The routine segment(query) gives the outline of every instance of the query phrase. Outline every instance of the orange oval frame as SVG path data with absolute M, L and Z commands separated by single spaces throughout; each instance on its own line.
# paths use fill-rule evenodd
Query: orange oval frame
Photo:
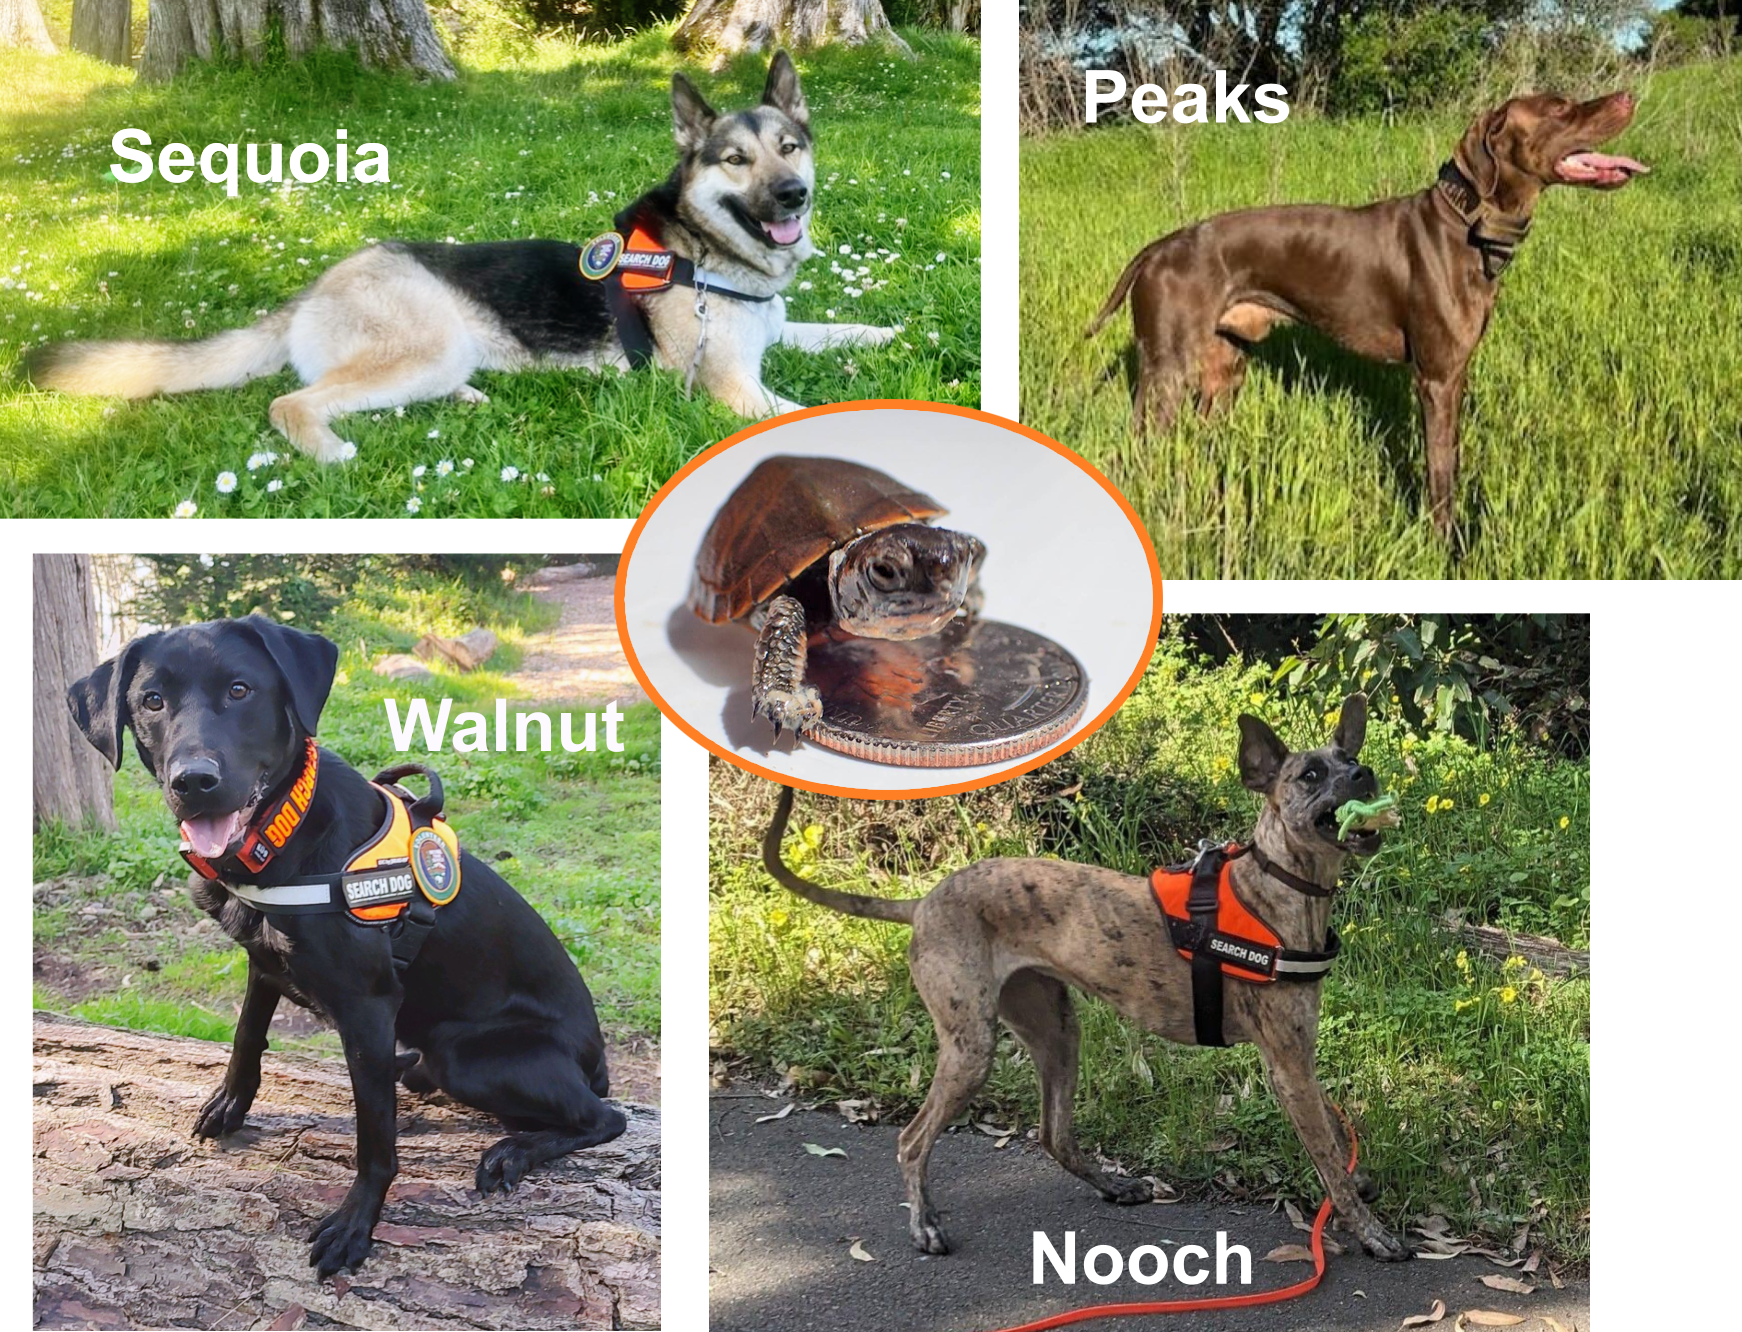
M 993 785 L 1039 767 L 1064 754 L 1101 727 L 1133 693 L 1150 661 L 1146 652 L 1115 697 L 1089 723 L 1055 745 L 997 773 L 963 782 L 898 791 L 846 787 L 807 782 L 747 760 L 710 740 L 666 704 L 642 668 L 627 629 L 624 592 L 629 563 L 651 514 L 690 473 L 712 458 L 746 439 L 793 421 L 840 412 L 885 409 L 914 410 L 950 414 L 999 426 L 1047 447 L 1085 472 L 1115 501 L 1136 532 L 1147 557 L 1154 593 L 1149 638 L 1152 644 L 1158 637 L 1162 611 L 1162 581 L 1157 557 L 1146 530 L 1123 494 L 1083 458 L 1054 440 L 1014 421 L 975 409 L 927 401 L 892 399 L 868 399 L 818 406 L 751 425 L 707 449 L 684 465 L 656 494 L 636 520 L 623 547 L 614 596 L 614 607 L 619 637 L 634 675 L 659 710 L 699 745 L 737 767 L 774 782 L 829 796 L 880 799 L 919 799 L 950 795 Z

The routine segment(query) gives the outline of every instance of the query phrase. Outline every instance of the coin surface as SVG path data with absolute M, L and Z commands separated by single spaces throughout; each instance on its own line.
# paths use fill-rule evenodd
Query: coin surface
M 954 624 L 938 635 L 902 642 L 851 637 L 832 626 L 814 633 L 810 639 L 807 678 L 820 691 L 824 706 L 823 719 L 805 732 L 805 740 L 860 758 L 902 766 L 960 767 L 1005 761 L 1040 750 L 1064 737 L 1081 717 L 1087 702 L 1088 683 L 1080 662 L 1061 646 L 1031 631 L 996 621 L 979 620 L 971 625 Z

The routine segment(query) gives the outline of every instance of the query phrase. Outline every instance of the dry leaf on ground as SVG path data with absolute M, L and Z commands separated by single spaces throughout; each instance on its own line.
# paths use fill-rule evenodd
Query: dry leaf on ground
M 1534 1294 L 1536 1288 L 1534 1284 L 1512 1277 L 1491 1274 L 1481 1276 L 1477 1279 L 1488 1288 L 1524 1295 Z
M 875 1261 L 874 1256 L 864 1249 L 861 1241 L 856 1239 L 852 1242 L 849 1252 L 850 1257 L 858 1261 L 865 1262 Z
M 1446 1313 L 1446 1306 L 1443 1300 L 1436 1300 L 1428 1313 L 1406 1317 L 1400 1324 L 1400 1330 L 1423 1326 L 1439 1322 L 1443 1319 Z
M 806 1142 L 801 1145 L 807 1153 L 820 1157 L 840 1157 L 845 1158 L 847 1154 L 844 1149 L 836 1147 L 826 1147 L 810 1142 Z
M 781 1120 L 791 1114 L 796 1106 L 796 1102 L 789 1102 L 778 1111 L 770 1114 L 757 1117 L 754 1122 L 758 1124 Z
M 1265 1255 L 1263 1261 L 1280 1263 L 1304 1261 L 1313 1262 L 1313 1255 L 1310 1249 L 1301 1245 L 1289 1244 L 1278 1246 Z

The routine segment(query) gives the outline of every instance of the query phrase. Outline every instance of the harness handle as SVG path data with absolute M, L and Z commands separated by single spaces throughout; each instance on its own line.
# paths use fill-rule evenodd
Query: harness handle
M 413 816 L 428 819 L 441 817 L 444 806 L 444 792 L 441 780 L 436 772 L 426 766 L 415 764 L 405 764 L 382 770 L 374 780 L 379 785 L 393 785 L 414 774 L 420 774 L 428 781 L 429 793 L 422 797 L 413 797 L 410 809 Z

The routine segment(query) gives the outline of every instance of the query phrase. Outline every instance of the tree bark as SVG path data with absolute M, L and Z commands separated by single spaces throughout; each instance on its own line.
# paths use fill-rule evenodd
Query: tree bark
M 673 45 L 682 51 L 711 46 L 724 57 L 747 51 L 765 51 L 780 46 L 805 51 L 831 43 L 859 45 L 872 40 L 886 42 L 911 57 L 912 51 L 891 26 L 879 0 L 697 0 L 672 36 Z
M 288 52 L 297 59 L 317 49 L 350 50 L 371 67 L 412 69 L 432 77 L 452 79 L 456 74 L 423 0 L 152 0 L 139 76 L 146 81 L 169 81 L 191 60 L 258 59 L 272 23 L 279 24 Z
M 53 554 L 33 557 L 33 753 L 32 758 L 33 814 L 38 825 L 48 819 L 76 827 L 92 825 L 111 832 L 115 829 L 111 769 L 74 723 L 65 697 L 68 686 L 95 667 L 97 639 L 90 556 Z
M 110 63 L 123 66 L 130 65 L 132 52 L 132 20 L 130 0 L 74 0 L 70 41 L 72 48 Z
M 37 0 L 0 0 L 0 49 L 17 48 L 35 51 L 46 54 L 55 54 L 57 50 L 44 22 Z
M 269 1054 L 248 1127 L 215 1145 L 190 1137 L 199 1105 L 222 1080 L 228 1049 L 210 1042 L 111 1029 L 39 1012 L 34 1019 L 35 1290 L 37 1327 L 301 1327 L 303 1313 L 349 1328 L 649 1328 L 659 1326 L 660 1119 L 658 1110 L 634 1105 L 624 1136 L 541 1167 L 509 1195 L 482 1198 L 471 1187 L 478 1155 L 503 1132 L 493 1120 L 442 1099 L 399 1094 L 399 1166 L 369 1259 L 356 1274 L 319 1282 L 307 1264 L 307 1233 L 343 1196 L 353 1175 L 355 1115 L 343 1061 Z

